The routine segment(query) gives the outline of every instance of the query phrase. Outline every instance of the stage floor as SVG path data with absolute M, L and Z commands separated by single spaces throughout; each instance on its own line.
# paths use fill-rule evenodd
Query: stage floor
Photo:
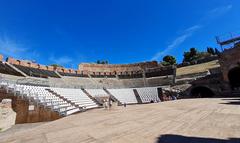
M 135 105 L 130 105 L 125 108 L 121 106 L 110 110 L 98 109 L 91 110 L 86 112 L 73 115 L 54 121 L 15 132 L 4 133 L 0 133 L 0 143 L 59 143 L 108 143 L 112 142 L 117 143 L 152 143 L 156 142 L 163 143 L 185 143 L 189 142 L 193 143 L 202 142 L 206 143 L 217 142 L 240 142 L 240 98 L 213 98 L 211 99 L 190 99 L 171 101 L 159 103 Z

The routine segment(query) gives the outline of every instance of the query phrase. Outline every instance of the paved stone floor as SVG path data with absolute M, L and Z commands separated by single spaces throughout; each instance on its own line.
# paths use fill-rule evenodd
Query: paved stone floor
M 179 143 L 216 143 L 214 142 L 240 143 L 240 99 L 232 98 L 227 98 L 223 99 L 217 98 L 212 99 L 190 99 L 151 104 L 137 105 L 130 105 L 125 108 L 123 107 L 117 107 L 111 110 L 97 109 L 77 114 L 55 121 L 46 123 L 36 127 L 7 134 L 0 134 L 0 143 L 108 143 L 112 142 L 117 143 Z
M 13 134 L 20 131 L 29 129 L 42 125 L 46 123 L 49 123 L 47 122 L 41 122 L 37 123 L 33 123 L 23 124 L 19 124 L 12 126 L 13 127 L 3 132 L 0 132 L 0 136 L 4 136 L 9 134 Z

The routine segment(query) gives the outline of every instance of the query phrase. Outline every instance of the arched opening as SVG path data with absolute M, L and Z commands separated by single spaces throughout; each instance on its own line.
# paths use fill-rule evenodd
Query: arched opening
M 31 63 L 29 62 L 27 63 L 28 67 L 31 67 Z
M 228 73 L 228 77 L 230 85 L 231 85 L 232 89 L 235 89 L 240 87 L 240 67 L 234 67 L 236 68 L 232 68 Z
M 19 60 L 18 59 L 16 64 L 19 65 L 21 64 L 21 61 Z
M 214 96 L 214 94 L 212 90 L 206 87 L 203 86 L 199 86 L 194 88 L 191 90 L 191 97 L 198 98 L 209 98 Z

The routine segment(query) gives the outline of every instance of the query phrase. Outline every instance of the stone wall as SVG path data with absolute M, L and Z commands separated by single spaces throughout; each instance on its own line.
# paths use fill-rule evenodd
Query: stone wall
M 68 69 L 63 67 L 57 67 L 42 65 L 37 63 L 31 62 L 33 61 L 23 60 L 18 60 L 11 57 L 9 57 L 8 59 L 7 57 L 7 62 L 11 64 L 25 66 L 25 67 L 29 67 L 39 69 L 53 71 L 55 70 L 59 72 L 68 73 L 81 73 L 83 72 L 72 69 Z
M 4 101 L 3 99 L 1 103 L 0 101 L 0 132 L 8 129 L 12 127 L 15 123 L 16 118 L 16 114 L 12 109 L 12 105 L 11 107 L 12 102 L 11 99 L 4 99 Z
M 47 66 L 38 64 L 31 61 L 25 60 L 19 60 L 9 57 L 7 58 L 7 62 L 11 64 L 25 66 L 25 67 L 29 67 L 33 68 L 46 70 L 53 71 L 54 71 L 54 67 L 52 66 Z
M 68 69 L 63 67 L 56 67 L 56 71 L 58 71 L 58 72 L 62 72 L 62 73 L 72 73 L 75 74 L 78 73 L 78 71 L 73 69 Z M 79 72 L 80 72 L 80 71 Z
M 33 62 L 29 60 L 18 60 L 11 57 L 9 57 L 8 59 L 7 57 L 7 62 L 14 65 L 19 65 L 23 66 L 28 67 L 45 70 L 53 71 L 57 70 L 56 71 L 63 73 L 69 73 L 76 74 L 89 75 L 87 74 L 94 75 L 117 75 L 115 74 L 121 75 L 136 74 L 143 73 L 144 70 L 154 68 L 160 67 L 159 66 L 157 62 L 157 61 L 146 62 L 130 64 L 97 64 L 85 63 L 79 64 L 79 69 L 77 70 L 61 67 L 57 67 L 42 65 Z
M 158 67 L 158 63 L 155 61 L 151 61 L 153 62 L 146 62 L 131 64 L 97 64 L 85 63 L 79 64 L 79 70 L 83 71 L 94 72 L 107 73 L 120 74 L 124 72 L 140 71 L 144 70 L 148 68 L 151 68 Z
M 223 75 L 223 80 L 227 82 L 229 81 L 228 78 L 228 72 L 233 68 L 237 66 L 239 66 L 240 62 L 240 45 L 237 45 L 233 48 L 224 50 L 224 51 L 220 56 L 220 61 L 219 59 L 221 67 L 221 68 Z
M 0 55 L 0 61 L 3 61 L 3 57 L 4 56 Z

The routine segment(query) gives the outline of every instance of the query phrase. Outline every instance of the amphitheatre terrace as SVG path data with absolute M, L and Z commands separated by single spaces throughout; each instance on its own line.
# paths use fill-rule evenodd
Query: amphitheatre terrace
M 0 0 L 0 143 L 240 143 L 240 30 L 240 0 L 82 0 Z
M 190 142 L 194 143 L 199 142 L 204 142 L 208 143 L 215 142 L 240 142 L 239 136 L 240 132 L 240 111 L 239 101 L 240 73 L 239 62 L 240 44 L 235 44 L 232 48 L 225 50 L 217 55 L 212 55 L 206 58 L 197 60 L 193 63 L 174 65 L 164 65 L 155 61 L 145 62 L 130 64 L 105 64 L 81 63 L 77 70 L 56 66 L 49 66 L 43 65 L 27 60 L 20 60 L 8 57 L 5 62 L 0 54 L 0 73 L 1 77 L 0 86 L 0 107 L 1 111 L 0 126 L 2 133 L 0 133 L 0 142 L 17 142 L 21 143 L 40 142 L 124 142 L 150 142 L 173 143 L 177 142 L 181 143 Z

